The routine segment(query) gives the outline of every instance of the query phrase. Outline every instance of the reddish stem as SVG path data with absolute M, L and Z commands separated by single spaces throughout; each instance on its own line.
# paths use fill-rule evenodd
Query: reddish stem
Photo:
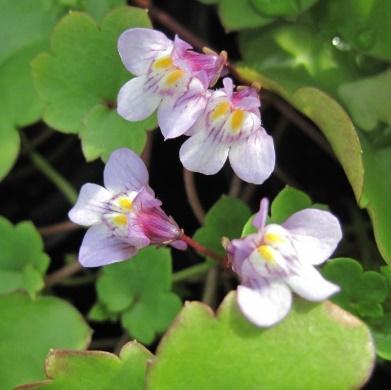
M 227 262 L 227 258 L 220 255 L 212 250 L 208 249 L 198 242 L 194 240 L 190 237 L 184 234 L 183 234 L 181 238 L 184 242 L 185 242 L 197 252 L 204 256 L 212 258 L 221 264 L 221 265 L 226 266 Z

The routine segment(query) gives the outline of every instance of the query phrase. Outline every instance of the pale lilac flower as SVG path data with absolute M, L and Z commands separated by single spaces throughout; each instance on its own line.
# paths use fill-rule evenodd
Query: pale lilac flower
M 176 36 L 173 42 L 162 33 L 153 29 L 133 28 L 122 33 L 118 42 L 118 50 L 124 65 L 129 71 L 137 76 L 126 83 L 121 89 L 118 96 L 118 112 L 121 116 L 130 121 L 138 121 L 146 118 L 158 108 L 158 123 L 165 138 L 172 138 L 180 136 L 192 126 L 205 107 L 208 88 L 216 82 L 226 63 L 226 55 L 224 51 L 219 55 L 209 50 L 204 54 L 193 52 L 191 46 Z
M 192 135 L 182 146 L 180 150 L 180 158 L 185 168 L 191 171 L 198 172 L 208 175 L 215 174 L 221 169 L 228 157 L 235 174 L 245 181 L 256 184 L 261 184 L 269 177 L 275 167 L 275 154 L 273 141 L 261 125 L 258 91 L 252 87 L 243 87 L 234 92 L 231 78 L 224 78 L 224 88 L 211 93 L 205 111 L 186 135 Z
M 129 149 L 123 148 L 112 153 L 104 169 L 104 187 L 94 184 L 88 183 L 82 186 L 76 205 L 69 211 L 69 218 L 75 223 L 85 226 L 90 226 L 83 240 L 79 254 L 79 262 L 86 267 L 95 267 L 127 259 L 135 255 L 139 249 L 151 244 L 162 245 L 171 245 L 179 249 L 186 249 L 186 244 L 180 240 L 183 233 L 173 219 L 167 216 L 161 208 L 161 201 L 155 198 L 153 190 L 148 185 L 149 178 L 147 168 L 139 156 Z
M 237 298 L 239 307 L 245 316 L 256 325 L 262 327 L 268 327 L 282 320 L 290 310 L 292 298 L 291 290 L 302 297 L 310 301 L 323 301 L 340 290 L 338 286 L 324 279 L 314 267 L 326 261 L 334 251 L 342 236 L 340 225 L 337 219 L 329 212 L 310 208 L 297 212 L 287 219 L 282 225 L 272 224 L 265 226 L 268 204 L 267 200 L 263 198 L 260 209 L 253 222 L 254 226 L 258 228 L 258 232 L 241 239 L 235 239 L 225 244 L 234 271 L 240 276 L 241 284 L 237 290 Z

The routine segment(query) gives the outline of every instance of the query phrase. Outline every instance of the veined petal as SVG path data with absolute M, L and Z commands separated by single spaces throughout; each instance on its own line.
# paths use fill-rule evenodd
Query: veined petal
M 332 295 L 340 291 L 340 287 L 324 279 L 322 275 L 313 267 L 309 265 L 302 267 L 298 269 L 296 274 L 288 277 L 285 280 L 292 290 L 299 295 L 304 298 L 310 301 L 321 301 L 327 299 Z
M 171 50 L 173 45 L 172 41 L 167 38 L 162 32 L 153 29 L 137 28 L 133 28 L 122 33 L 118 41 L 118 50 L 123 63 L 130 72 L 138 76 L 146 73 L 151 63 L 158 55 L 162 55 L 162 52 Z
M 119 92 L 117 102 L 117 111 L 120 116 L 129 121 L 137 121 L 145 119 L 155 111 L 161 101 L 161 97 L 145 88 L 146 76 L 140 76 L 132 79 L 122 86 Z
M 179 250 L 186 250 L 188 246 L 184 241 L 180 240 L 176 240 L 170 243 L 170 245 L 176 249 Z
M 253 226 L 259 229 L 263 229 L 266 223 L 266 222 L 268 215 L 269 206 L 269 202 L 267 198 L 263 198 L 260 202 L 260 206 L 259 210 L 255 216 L 253 222 Z
M 243 262 L 247 259 L 256 248 L 259 244 L 262 237 L 258 234 L 251 234 L 251 235 L 244 237 L 240 239 L 234 239 L 230 241 L 227 248 L 227 252 L 229 257 L 232 262 L 232 269 L 243 277 L 242 272 L 242 266 Z
M 329 258 L 336 248 L 342 237 L 342 231 L 338 219 L 330 213 L 326 211 L 314 209 L 305 209 L 294 214 L 284 222 L 282 226 L 290 232 L 293 244 L 297 252 L 297 256 L 302 263 L 316 265 L 320 264 Z
M 283 282 L 263 280 L 261 286 L 260 282 L 253 286 L 246 286 L 242 285 L 238 286 L 237 293 L 238 305 L 242 312 L 251 322 L 260 327 L 268 327 L 273 325 L 282 320 L 288 313 L 291 307 L 292 298 L 290 290 Z
M 119 193 L 125 191 L 140 191 L 148 182 L 149 177 L 147 169 L 141 158 L 135 153 L 129 149 L 125 148 L 121 148 L 112 153 L 104 169 L 104 186 L 114 193 Z
M 106 203 L 112 199 L 113 194 L 102 186 L 90 183 L 87 183 L 82 186 L 76 203 L 73 208 L 69 211 L 68 216 L 71 221 L 77 224 L 85 226 L 90 226 L 101 222 L 101 219 L 106 207 Z
M 113 263 L 130 258 L 136 254 L 137 249 L 118 237 L 114 236 L 112 231 L 105 224 L 99 224 L 89 228 L 83 240 L 79 253 L 79 261 L 83 267 L 96 267 Z
M 181 96 L 176 95 L 164 97 L 158 109 L 158 120 L 159 126 L 165 139 L 175 138 L 183 134 L 192 127 L 205 108 L 207 100 L 201 83 L 198 79 L 194 78 L 189 83 L 188 91 Z
M 204 132 L 200 132 L 193 135 L 183 144 L 180 150 L 180 159 L 185 168 L 194 172 L 199 172 L 208 175 L 216 174 L 223 166 L 228 156 L 229 146 L 223 143 L 221 143 L 215 140 L 210 136 L 208 137 Z
M 233 170 L 241 179 L 250 183 L 261 184 L 271 175 L 275 165 L 275 153 L 273 139 L 262 129 L 257 131 L 256 131 L 246 139 L 233 144 L 231 147 L 229 154 L 229 159 Z
M 145 234 L 143 229 L 141 225 L 137 223 L 137 216 L 130 216 L 129 214 L 128 219 L 128 232 L 126 240 L 129 244 L 139 249 L 145 247 L 149 245 L 151 241 L 150 240 Z

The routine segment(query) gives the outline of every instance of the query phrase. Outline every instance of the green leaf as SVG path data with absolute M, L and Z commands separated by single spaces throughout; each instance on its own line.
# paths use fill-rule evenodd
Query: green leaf
M 96 21 L 101 21 L 108 12 L 113 8 L 121 6 L 126 5 L 126 0 L 79 0 L 81 4 L 80 5 L 82 10 L 83 10 L 92 16 Z
M 117 114 L 114 108 L 119 89 L 131 76 L 122 65 L 117 50 L 117 39 L 125 29 L 133 27 L 151 27 L 146 11 L 139 8 L 122 7 L 114 10 L 105 17 L 100 28 L 91 17 L 83 13 L 73 12 L 62 19 L 56 27 L 51 40 L 51 54 L 46 53 L 39 56 L 33 61 L 33 72 L 37 88 L 46 104 L 44 119 L 53 128 L 66 133 L 79 133 L 86 158 L 90 160 L 100 156 L 106 159 L 112 150 L 121 146 L 127 146 L 141 153 L 145 140 L 145 130 L 155 127 L 155 119 L 151 118 L 135 123 L 126 122 Z
M 106 306 L 101 302 L 96 302 L 91 308 L 87 316 L 90 320 L 99 322 L 109 320 L 115 321 L 117 318 L 117 314 L 110 312 Z
M 388 286 L 385 277 L 379 273 L 374 271 L 368 271 L 364 272 L 359 262 L 349 258 L 336 258 L 328 261 L 326 265 L 323 267 L 322 272 L 326 279 L 334 282 L 341 287 L 341 292 L 333 296 L 331 300 L 353 313 L 365 317 L 378 317 L 383 315 L 383 311 L 380 305 L 386 299 L 388 292 Z
M 4 177 L 12 167 L 19 153 L 20 139 L 16 128 L 32 124 L 38 120 L 42 114 L 43 106 L 34 89 L 31 75 L 30 62 L 39 52 L 46 49 L 48 45 L 48 36 L 53 26 L 64 10 L 56 0 L 26 0 L 20 1 L 0 0 L 0 35 L 2 39 L 0 50 L 0 104 L 1 108 L 0 129 L 1 148 L 0 165 L 0 179 Z
M 387 360 L 391 360 L 391 312 L 387 312 L 383 317 L 376 319 L 371 322 L 371 329 L 374 339 L 376 347 L 376 351 L 378 355 L 382 358 Z
M 0 388 L 9 389 L 27 382 L 45 379 L 43 363 L 44 358 L 51 348 L 83 349 L 87 347 L 91 333 L 89 328 L 75 308 L 66 302 L 54 297 L 39 297 L 34 301 L 24 295 L 16 293 L 0 296 L 0 335 L 2 341 L 0 345 Z
M 43 279 L 49 264 L 49 257 L 43 250 L 43 243 L 41 237 L 35 227 L 31 222 L 22 222 L 14 226 L 6 219 L 0 216 L 0 279 L 5 283 L 0 283 L 0 294 L 22 289 L 26 290 L 32 296 L 44 287 Z
M 282 190 L 280 191 L 273 201 L 270 208 L 271 216 L 268 218 L 267 223 L 275 223 L 280 224 L 282 223 L 295 212 L 314 206 L 309 196 L 303 192 L 292 187 L 287 186 Z M 242 236 L 246 236 L 250 234 L 256 233 L 258 229 L 254 227 L 253 223 L 254 215 L 245 223 L 242 233 Z
M 152 361 L 153 355 L 141 345 L 134 341 L 126 344 L 120 351 L 119 357 L 111 353 L 100 351 L 84 351 L 54 350 L 49 353 L 46 360 L 45 370 L 49 380 L 42 382 L 19 387 L 18 390 L 27 389 L 44 389 L 48 388 L 52 390 L 84 390 L 88 389 L 101 390 L 125 390 L 129 389 L 136 390 L 140 390 L 144 389 L 145 373 L 148 363 Z
M 257 328 L 244 318 L 237 307 L 236 296 L 232 291 L 225 299 L 215 317 L 209 307 L 197 302 L 187 303 L 170 330 L 162 340 L 157 350 L 156 359 L 147 374 L 148 390 L 182 389 L 287 389 L 337 389 L 360 388 L 367 379 L 373 368 L 374 360 L 374 352 L 371 335 L 368 329 L 361 321 L 328 301 L 319 305 L 297 300 L 288 317 L 274 327 L 267 329 Z
M 339 35 L 349 44 L 358 50 L 368 55 L 389 61 L 391 58 L 391 25 L 389 22 L 391 18 L 391 8 L 388 0 L 347 0 L 343 1 L 337 0 L 329 0 L 326 2 L 322 2 L 323 7 L 321 10 L 322 24 L 334 32 L 335 36 Z
M 248 206 L 238 199 L 223 195 L 213 206 L 208 212 L 205 218 L 204 225 L 195 232 L 194 239 L 206 247 L 215 251 L 224 257 L 225 251 L 221 243 L 222 238 L 226 237 L 231 239 L 240 237 L 240 234 L 243 226 L 250 216 L 251 214 Z
M 134 338 L 149 345 L 154 339 L 157 332 L 163 332 L 174 318 L 181 306 L 181 302 L 178 296 L 171 292 L 172 265 L 170 251 L 166 248 L 157 249 L 153 247 L 143 249 L 130 260 L 104 267 L 102 273 L 97 282 L 97 289 L 99 300 L 110 313 L 120 313 L 122 324 Z
M 296 16 L 303 12 L 317 2 L 319 0 L 251 0 L 253 5 L 260 14 L 267 17 L 288 16 Z
M 251 3 L 251 0 L 244 0 L 240 1 L 234 0 L 220 0 L 218 8 L 218 13 L 220 18 L 223 25 L 227 31 L 234 31 L 249 28 L 261 27 L 270 23 L 275 19 L 265 17 L 258 14 L 255 10 Z
M 350 83 L 342 84 L 339 89 L 339 94 L 342 101 L 348 109 L 358 127 L 368 131 L 374 130 L 381 122 L 391 126 L 391 112 L 390 108 L 391 94 L 391 69 L 371 77 L 363 79 Z

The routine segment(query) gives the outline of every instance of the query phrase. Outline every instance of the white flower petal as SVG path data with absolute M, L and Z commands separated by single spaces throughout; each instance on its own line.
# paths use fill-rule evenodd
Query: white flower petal
M 142 159 L 136 153 L 129 149 L 125 148 L 121 148 L 112 153 L 104 169 L 104 183 L 106 188 L 107 188 L 115 194 L 126 191 L 140 191 L 143 187 L 147 185 L 149 178 L 148 171 Z
M 237 297 L 239 306 L 244 315 L 254 324 L 261 327 L 268 327 L 273 325 L 282 320 L 288 313 L 290 309 L 292 300 L 291 292 L 289 289 L 283 282 L 277 281 L 269 282 L 271 281 L 264 280 L 262 285 L 257 288 L 253 288 L 241 285 L 237 288 Z
M 275 153 L 273 140 L 263 129 L 256 131 L 245 140 L 234 143 L 231 147 L 229 154 L 229 158 L 232 168 L 238 177 L 247 182 L 257 184 L 261 184 L 272 174 L 275 164 Z
M 89 228 L 83 240 L 79 253 L 79 261 L 83 267 L 96 267 L 109 264 L 128 259 L 129 258 L 136 254 L 137 250 L 135 247 L 131 246 L 123 240 L 113 235 L 113 232 L 108 227 L 103 224 L 99 224 Z
M 144 119 L 151 115 L 156 109 L 161 101 L 161 97 L 145 88 L 146 76 L 140 76 L 132 79 L 122 86 L 119 92 L 117 102 L 117 111 L 120 116 L 129 121 L 139 121 Z
M 90 226 L 101 222 L 101 218 L 105 210 L 105 204 L 112 199 L 113 195 L 112 193 L 103 187 L 92 183 L 87 183 L 82 186 L 76 203 L 72 209 L 68 212 L 69 219 L 74 223 L 85 226 Z
M 185 168 L 194 172 L 198 172 L 207 175 L 211 175 L 217 173 L 223 166 L 228 156 L 229 146 L 214 140 L 201 131 L 190 137 L 182 146 L 180 150 L 180 159 Z
M 154 59 L 165 51 L 169 52 L 172 48 L 173 44 L 162 32 L 153 29 L 137 28 L 132 28 L 122 33 L 118 41 L 118 50 L 123 63 L 128 70 L 136 75 L 146 74 L 151 63 Z
M 326 211 L 314 209 L 305 209 L 294 214 L 281 225 L 289 231 L 299 259 L 303 263 L 317 265 L 322 263 L 329 258 L 336 248 L 342 237 L 342 231 L 338 219 L 330 213 Z
M 290 276 L 285 279 L 286 283 L 290 286 L 293 291 L 302 297 L 310 301 L 321 301 L 327 299 L 332 295 L 340 291 L 340 287 L 324 279 L 322 275 L 315 268 L 311 266 L 304 266 L 297 270 L 297 274 Z

